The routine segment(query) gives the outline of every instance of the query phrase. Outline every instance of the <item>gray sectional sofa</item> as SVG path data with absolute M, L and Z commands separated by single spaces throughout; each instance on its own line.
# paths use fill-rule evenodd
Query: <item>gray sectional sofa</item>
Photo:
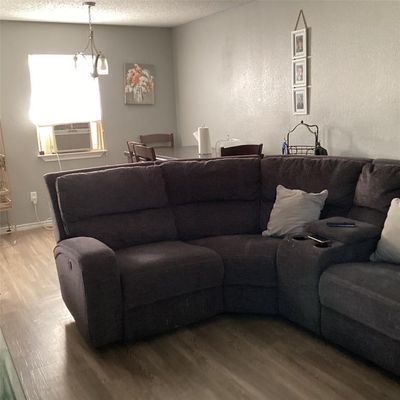
M 370 360 L 396 374 L 400 374 L 400 265 L 368 262 L 375 248 L 392 198 L 400 196 L 400 163 L 393 161 L 327 157 L 268 156 L 263 159 L 248 157 L 207 160 L 175 161 L 124 165 L 48 174 L 45 178 L 53 205 L 57 244 L 54 251 L 62 295 L 81 333 L 96 347 L 119 341 L 128 341 L 159 333 L 225 312 L 272 315 L 278 314 Z M 331 239 L 329 247 L 318 247 L 315 242 L 302 237 L 271 238 L 262 236 L 275 200 L 277 184 L 312 192 L 328 189 L 329 194 L 320 219 L 309 226 L 307 231 L 321 234 Z M 356 228 L 327 228 L 326 220 L 356 220 Z

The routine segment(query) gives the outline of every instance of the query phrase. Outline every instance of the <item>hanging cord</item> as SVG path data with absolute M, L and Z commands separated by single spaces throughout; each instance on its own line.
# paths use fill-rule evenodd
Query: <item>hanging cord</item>
M 59 169 L 60 172 L 64 171 L 62 169 L 62 167 L 59 153 L 57 151 L 56 153 L 57 158 Z
M 53 222 L 51 217 L 50 217 L 43 221 L 40 220 L 38 213 L 37 204 L 32 203 L 34 204 L 33 205 L 37 222 L 41 225 L 42 228 L 46 230 L 51 231 L 53 230 Z
M 95 50 L 97 54 L 98 52 L 94 42 L 94 32 L 92 27 L 91 10 L 92 4 L 88 4 L 88 8 L 89 24 L 89 42 L 90 42 L 92 61 L 94 57 L 94 52 Z
M 89 34 L 88 41 L 86 46 L 82 52 L 79 53 L 84 56 L 85 51 L 89 49 L 90 48 L 92 59 L 94 58 L 94 54 L 100 53 L 99 52 L 95 44 L 94 39 L 94 31 L 92 25 L 91 8 L 96 4 L 93 2 L 85 2 L 87 3 L 83 3 L 88 6 L 88 10 L 89 30 Z
M 46 230 L 51 231 L 53 230 L 53 221 L 52 217 L 49 217 L 45 220 L 40 220 L 38 213 L 37 204 L 33 203 L 34 210 L 35 214 L 36 220 L 41 226 L 42 228 Z M 60 156 L 58 152 L 56 152 L 57 159 L 59 168 L 59 171 L 62 171 L 62 168 Z
M 295 31 L 297 30 L 299 22 L 300 22 L 300 17 L 302 16 L 303 21 L 305 29 L 309 29 L 308 28 L 305 18 L 304 14 L 302 9 L 301 9 L 298 16 L 294 30 Z
M 105 165 L 108 166 L 110 165 L 108 157 L 108 153 L 106 150 L 104 154 L 105 161 Z

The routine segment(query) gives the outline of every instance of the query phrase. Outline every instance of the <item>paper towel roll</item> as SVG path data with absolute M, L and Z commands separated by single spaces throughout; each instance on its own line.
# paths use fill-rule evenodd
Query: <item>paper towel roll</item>
M 196 139 L 198 143 L 198 151 L 199 155 L 207 155 L 211 154 L 211 144 L 210 140 L 209 129 L 206 127 L 199 127 L 197 131 L 197 132 L 192 133 Z

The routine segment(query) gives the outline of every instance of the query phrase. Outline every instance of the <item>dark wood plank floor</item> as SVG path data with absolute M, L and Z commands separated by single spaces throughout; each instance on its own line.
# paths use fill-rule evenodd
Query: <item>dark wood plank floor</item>
M 42 229 L 18 233 L 17 245 L 0 246 L 0 323 L 28 399 L 100 400 L 105 399 L 169 400 L 258 399 L 285 400 L 298 399 L 311 400 L 368 399 L 373 400 L 400 399 L 400 382 L 379 369 L 345 353 L 300 329 L 279 319 L 258 317 L 240 317 L 224 316 L 162 336 L 126 346 L 115 346 L 99 351 L 93 350 L 82 339 L 61 299 L 52 252 L 54 244 L 52 233 Z

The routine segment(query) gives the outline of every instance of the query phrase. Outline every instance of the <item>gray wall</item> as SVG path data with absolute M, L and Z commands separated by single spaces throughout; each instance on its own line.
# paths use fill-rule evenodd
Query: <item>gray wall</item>
M 172 29 L 164 29 L 106 26 L 95 26 L 96 42 L 109 58 L 111 74 L 100 79 L 105 137 L 109 156 L 93 160 L 62 161 L 64 170 L 125 161 L 122 155 L 126 140 L 146 131 L 170 130 L 179 133 L 177 140 L 186 145 L 195 143 L 192 134 L 196 127 L 204 123 L 210 127 L 213 143 L 228 133 L 247 142 L 263 142 L 265 154 L 278 154 L 284 135 L 294 124 L 302 119 L 320 126 L 323 145 L 334 155 L 400 158 L 400 81 L 398 77 L 400 61 L 400 2 L 340 2 L 334 1 L 312 2 L 275 2 L 257 1 Z M 38 191 L 40 219 L 49 217 L 48 199 L 42 177 L 44 173 L 58 170 L 58 163 L 46 163 L 37 158 L 36 130 L 28 118 L 30 87 L 27 55 L 41 53 L 72 54 L 83 48 L 87 39 L 87 25 L 79 25 L 13 22 L 3 21 L 0 25 L 0 110 L 5 138 L 14 204 L 12 215 L 13 222 L 19 224 L 34 222 L 35 218 L 29 195 L 30 191 Z M 293 116 L 291 109 L 291 80 L 290 38 L 300 7 L 304 10 L 311 33 L 310 59 L 311 91 L 310 116 Z M 156 106 L 124 106 L 123 101 L 123 63 L 133 61 L 154 64 L 156 69 Z
M 319 125 L 322 136 L 322 144 L 334 155 L 400 158 L 400 2 L 363 2 L 357 1 L 283 2 L 256 1 L 173 29 L 178 131 L 184 144 L 195 144 L 191 133 L 202 123 L 209 125 L 213 143 L 228 133 L 245 141 L 264 143 L 264 153 L 269 154 L 279 153 L 283 138 L 289 129 L 302 119 Z M 307 23 L 311 30 L 310 62 L 311 88 L 310 115 L 293 117 L 291 101 L 291 48 L 290 33 L 293 29 L 300 9 L 304 10 Z
M 123 156 L 127 139 L 136 137 L 139 133 L 161 131 L 176 132 L 176 117 L 174 96 L 171 29 L 163 29 L 108 26 L 95 26 L 95 32 L 97 45 L 108 57 L 111 75 L 100 78 L 100 86 L 106 146 L 108 153 L 106 158 L 65 161 L 61 162 L 63 169 L 72 169 L 97 165 L 126 162 Z M 33 23 L 2 21 L 0 28 L 1 101 L 2 105 L 1 115 L 9 168 L 14 207 L 11 213 L 13 223 L 20 224 L 35 222 L 34 210 L 30 202 L 29 192 L 38 191 L 39 218 L 44 219 L 50 215 L 47 194 L 42 177 L 45 173 L 58 170 L 58 164 L 54 162 L 45 162 L 37 158 L 37 144 L 36 131 L 28 116 L 30 97 L 30 83 L 28 65 L 28 54 L 72 54 L 83 49 L 86 44 L 88 34 L 86 25 Z M 124 62 L 134 62 L 154 64 L 156 72 L 156 104 L 152 106 L 125 106 L 123 100 L 123 66 Z

